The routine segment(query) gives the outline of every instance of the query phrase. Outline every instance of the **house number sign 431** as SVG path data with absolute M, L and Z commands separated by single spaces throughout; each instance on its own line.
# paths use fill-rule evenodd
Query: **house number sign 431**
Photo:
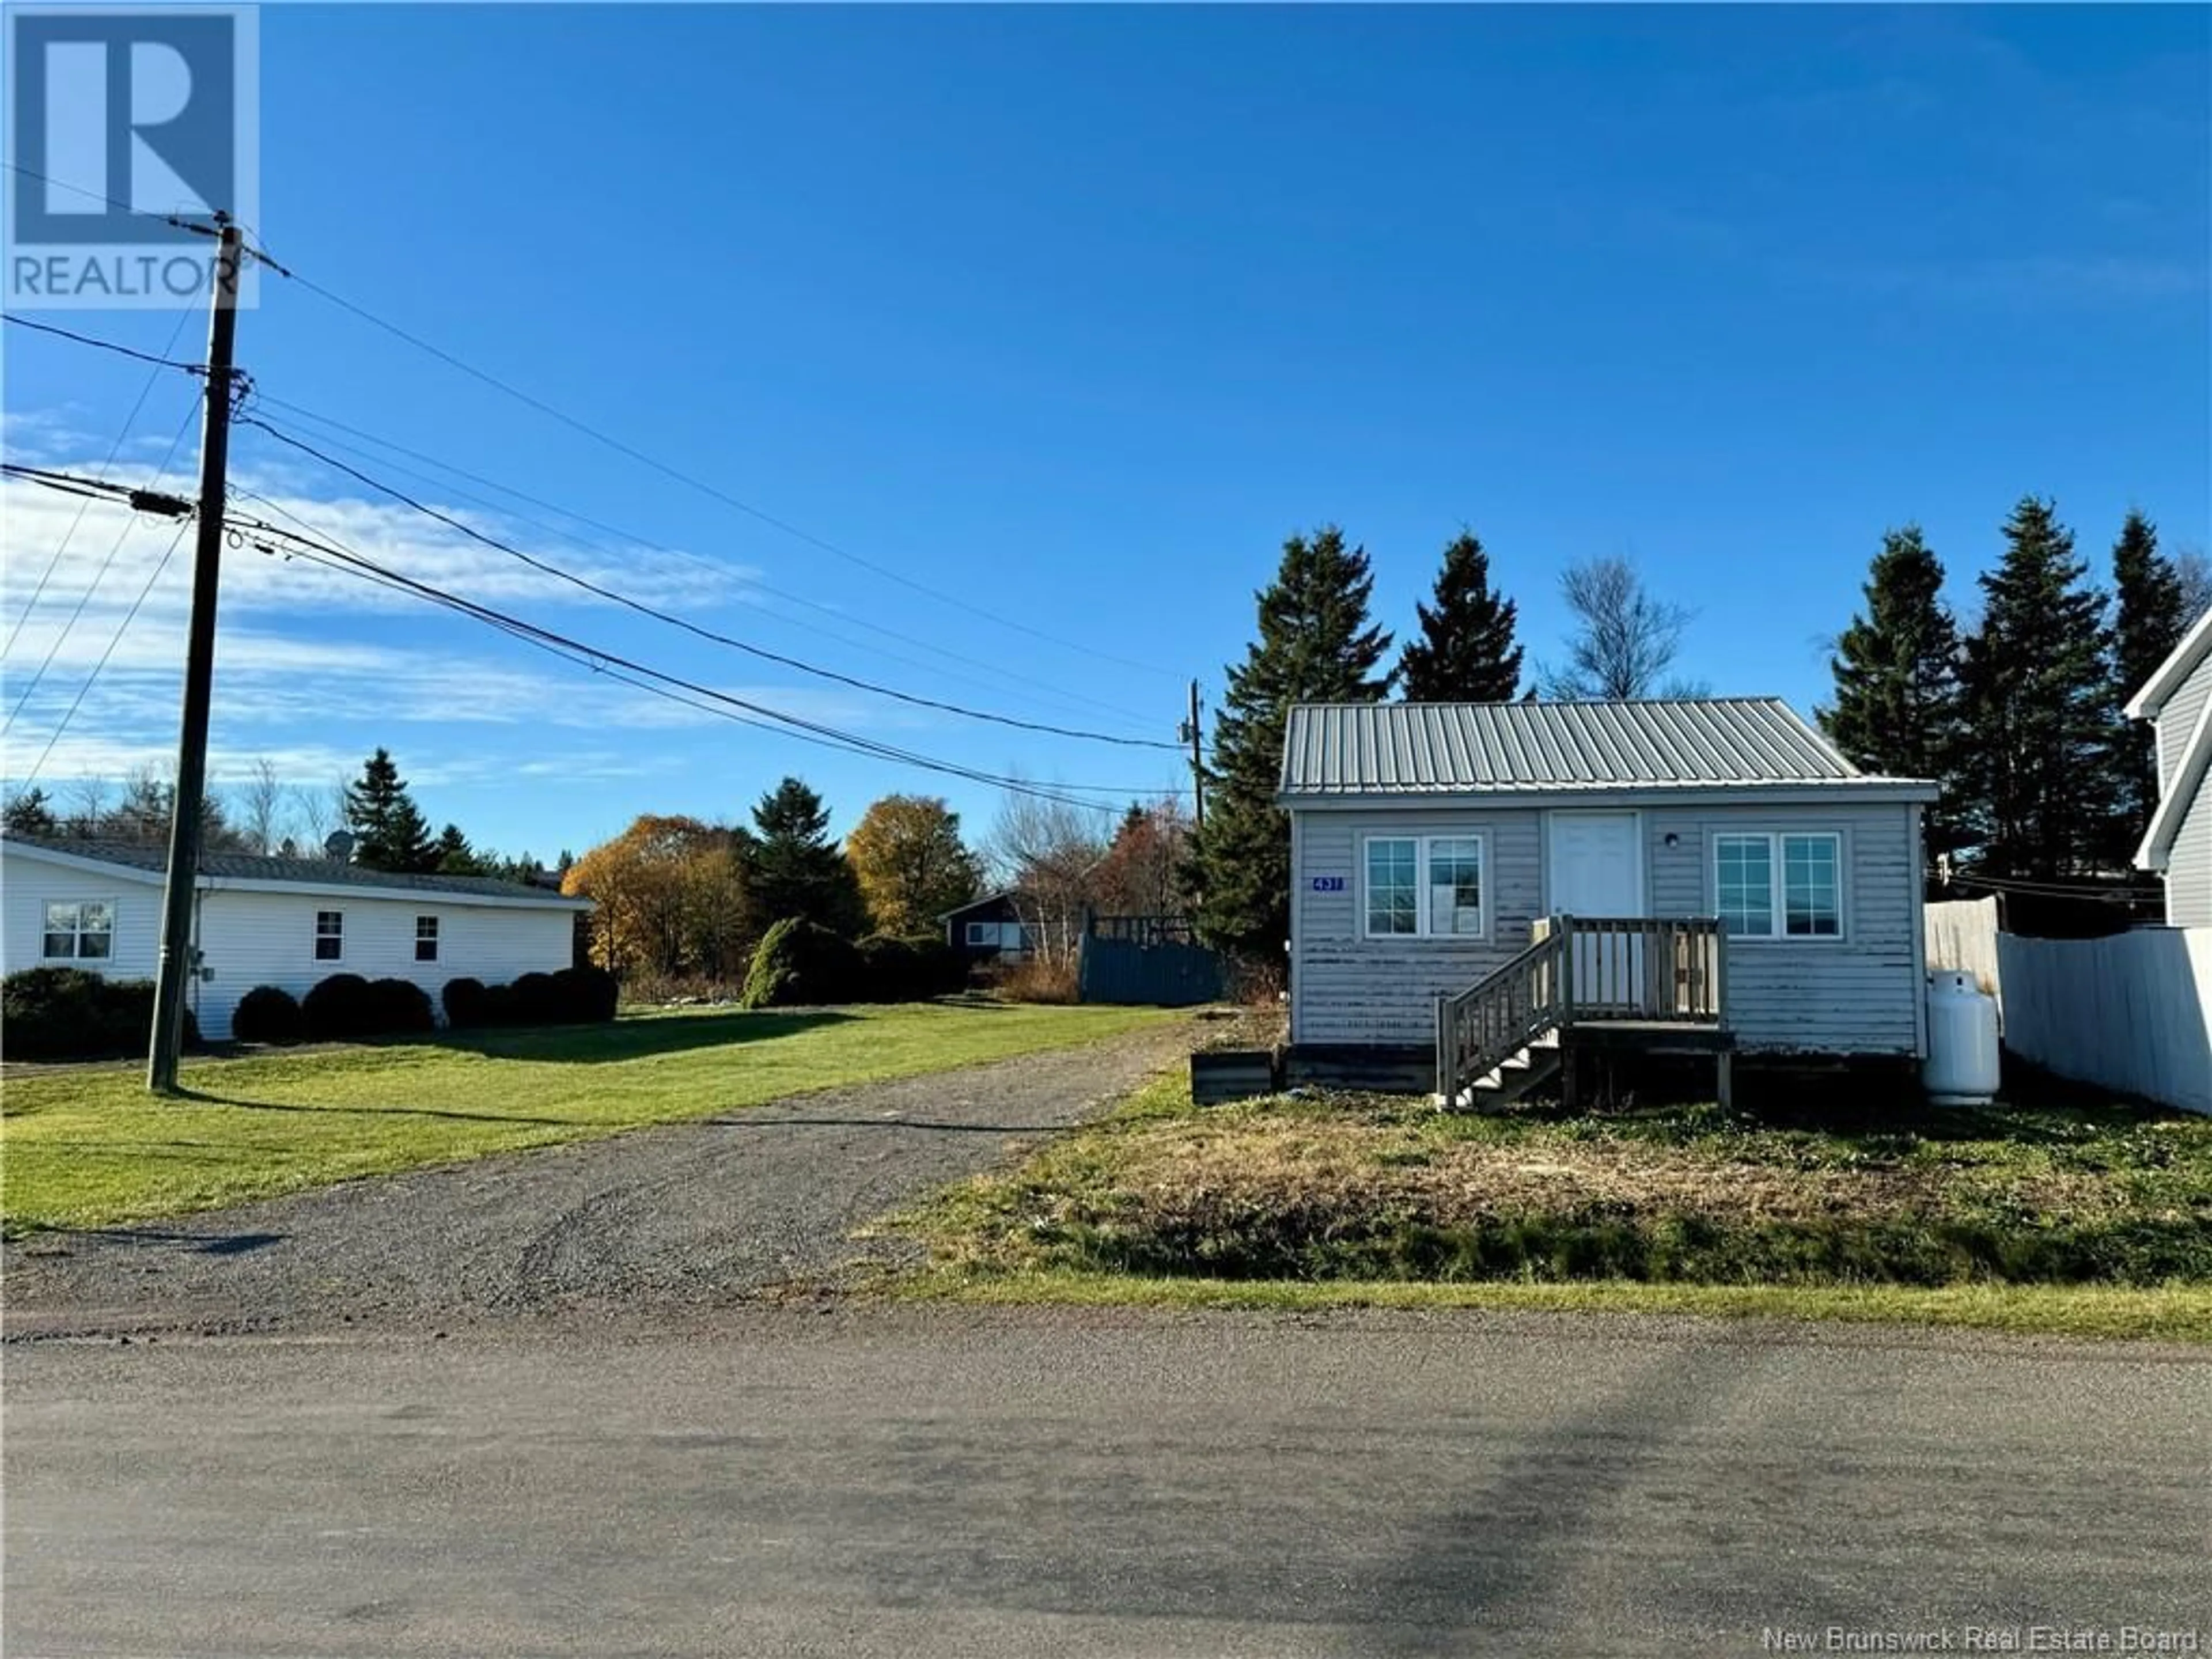
M 1340 875 L 1317 875 L 1310 878 L 1311 890 L 1317 892 L 1339 892 L 1346 890 L 1347 878 Z

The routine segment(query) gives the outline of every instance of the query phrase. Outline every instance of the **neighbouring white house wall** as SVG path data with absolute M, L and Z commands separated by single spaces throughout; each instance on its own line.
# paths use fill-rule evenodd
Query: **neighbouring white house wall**
M 2004 1041 L 2015 1054 L 2064 1077 L 2126 1092 L 2192 1111 L 2212 1113 L 2212 927 L 2149 927 L 2097 939 L 2054 940 L 1999 935 L 1997 947 L 2008 1012 Z
M 1304 1044 L 1418 1044 L 1434 1041 L 1436 998 L 1464 991 L 1528 945 L 1532 919 L 1546 914 L 1547 808 L 1422 805 L 1298 810 L 1293 842 L 1291 1041 Z M 1758 805 L 1729 799 L 1639 807 L 1649 915 L 1665 916 L 1711 915 L 1717 908 L 1711 837 L 1735 830 L 1833 831 L 1842 837 L 1844 935 L 1841 939 L 1731 939 L 1729 944 L 1728 1016 L 1747 1049 L 1911 1056 L 1922 1049 L 1921 856 L 1913 808 L 1906 804 L 1842 801 Z M 1370 836 L 1474 836 L 1486 837 L 1489 936 L 1485 939 L 1363 937 L 1364 839 Z M 1343 879 L 1340 889 L 1316 890 L 1316 880 Z
M 107 962 L 65 960 L 52 965 L 81 967 L 118 978 L 151 978 L 157 959 L 162 889 L 158 881 L 150 883 L 112 869 L 97 872 L 65 867 L 46 860 L 19 856 L 11 851 L 0 859 L 0 971 L 12 973 L 44 964 L 44 916 L 48 902 L 105 902 L 115 907 L 112 957 Z
M 332 974 L 349 972 L 370 979 L 393 977 L 410 980 L 427 991 L 435 1009 L 446 982 L 466 975 L 490 983 L 508 982 L 525 972 L 553 972 L 572 964 L 573 912 L 550 907 L 472 905 L 459 898 L 427 892 L 383 893 L 367 889 L 324 896 L 227 890 L 219 887 L 201 896 L 198 935 L 203 969 L 213 974 L 198 981 L 193 1005 L 204 1032 L 210 1037 L 228 1036 L 231 1011 L 247 989 L 271 984 L 299 995 Z M 336 961 L 314 956 L 317 912 L 336 909 L 343 916 L 342 956 Z M 416 919 L 426 915 L 439 919 L 439 955 L 434 962 L 415 960 Z
M 1993 896 L 1976 900 L 1946 901 L 1927 904 L 1924 908 L 1927 966 L 1929 970 L 1954 969 L 1972 975 L 1980 990 L 1996 998 L 2001 1030 L 2003 1015 L 2003 994 L 1996 942 L 1999 930 L 1996 898 Z

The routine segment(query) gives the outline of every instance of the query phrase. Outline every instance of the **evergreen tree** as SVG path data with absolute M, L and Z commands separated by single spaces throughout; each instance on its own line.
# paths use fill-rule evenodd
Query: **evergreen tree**
M 465 876 L 478 876 L 490 873 L 495 860 L 488 860 L 475 849 L 457 824 L 448 823 L 442 829 L 433 849 L 435 860 L 434 867 L 436 873 Z
M 1960 645 L 1954 622 L 1941 599 L 1943 568 L 1915 525 L 1887 532 L 1863 587 L 1865 609 L 1840 635 L 1830 663 L 1835 683 L 1834 702 L 1819 712 L 1820 725 L 1850 761 L 1869 773 L 1937 780 L 1946 793 L 1926 815 L 1925 833 L 1930 854 L 1956 851 L 1960 844 L 1957 769 L 1960 760 Z
M 1420 635 L 1405 645 L 1397 672 L 1401 695 L 1409 702 L 1505 702 L 1515 697 L 1524 653 L 1515 641 L 1516 605 L 1490 587 L 1487 556 L 1476 537 L 1464 532 L 1447 546 L 1434 590 L 1435 605 L 1416 602 Z
M 1258 961 L 1280 961 L 1288 935 L 1290 866 L 1287 817 L 1274 803 L 1289 708 L 1297 702 L 1375 702 L 1383 696 L 1389 680 L 1375 672 L 1391 643 L 1389 635 L 1369 623 L 1372 577 L 1364 549 L 1347 549 L 1340 530 L 1332 526 L 1285 541 L 1275 580 L 1257 594 L 1259 635 L 1242 664 L 1229 669 L 1224 707 L 1216 722 L 1205 830 L 1196 836 L 1192 884 L 1200 895 L 1200 928 L 1211 943 Z
M 754 832 L 738 831 L 754 910 L 765 925 L 794 917 L 816 923 L 849 939 L 865 931 L 867 913 L 852 866 L 828 834 L 830 814 L 817 793 L 796 777 L 787 777 L 753 808 Z
M 2194 618 L 2185 613 L 2183 582 L 2173 564 L 2159 553 L 2155 526 L 2138 511 L 2130 511 L 2112 552 L 2116 606 L 2114 646 L 2114 702 L 2123 703 L 2144 685 L 2177 646 Z M 2148 722 L 2126 722 L 2115 732 L 2117 774 L 2121 793 L 2116 820 L 2116 842 L 2108 853 L 2124 864 L 2139 843 L 2158 799 L 2154 733 Z
M 2113 842 L 2112 733 L 2116 720 L 2103 596 L 2085 584 L 2086 566 L 2075 556 L 2073 536 L 2055 518 L 2051 502 L 2023 497 L 2004 527 L 2007 546 L 2000 564 L 1978 579 L 1985 599 L 1982 625 L 1967 641 L 1963 670 L 1964 752 L 1962 772 L 1979 866 L 1993 874 L 2050 879 L 2094 868 Z
M 366 868 L 405 873 L 425 873 L 435 870 L 441 854 L 387 750 L 380 746 L 364 765 L 362 779 L 345 788 L 345 817 L 356 840 L 352 860 Z
M 35 786 L 11 796 L 0 815 L 0 821 L 9 833 L 37 836 L 53 836 L 59 833 L 60 826 L 49 797 L 43 789 Z

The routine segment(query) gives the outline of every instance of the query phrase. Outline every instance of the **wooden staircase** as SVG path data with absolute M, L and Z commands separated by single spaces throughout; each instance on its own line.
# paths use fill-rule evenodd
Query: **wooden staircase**
M 1565 915 L 1537 920 L 1529 946 L 1468 991 L 1437 1000 L 1436 1100 L 1446 1110 L 1500 1108 L 1564 1074 L 1563 1092 L 1573 1105 L 1577 1049 L 1593 1047 L 1666 1051 L 1686 1048 L 1716 1054 L 1718 1092 L 1725 1103 L 1729 1090 L 1729 1052 L 1733 1045 L 1725 1018 L 1726 940 L 1717 918 L 1579 918 Z

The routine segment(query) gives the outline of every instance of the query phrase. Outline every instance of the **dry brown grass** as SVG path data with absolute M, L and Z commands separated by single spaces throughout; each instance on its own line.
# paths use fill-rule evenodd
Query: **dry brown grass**
M 999 996 L 1011 1001 L 1040 1004 L 1074 1004 L 1079 995 L 1077 965 L 1073 961 L 1055 962 L 1042 957 L 1033 957 L 1006 966 L 995 980 L 994 989 Z

